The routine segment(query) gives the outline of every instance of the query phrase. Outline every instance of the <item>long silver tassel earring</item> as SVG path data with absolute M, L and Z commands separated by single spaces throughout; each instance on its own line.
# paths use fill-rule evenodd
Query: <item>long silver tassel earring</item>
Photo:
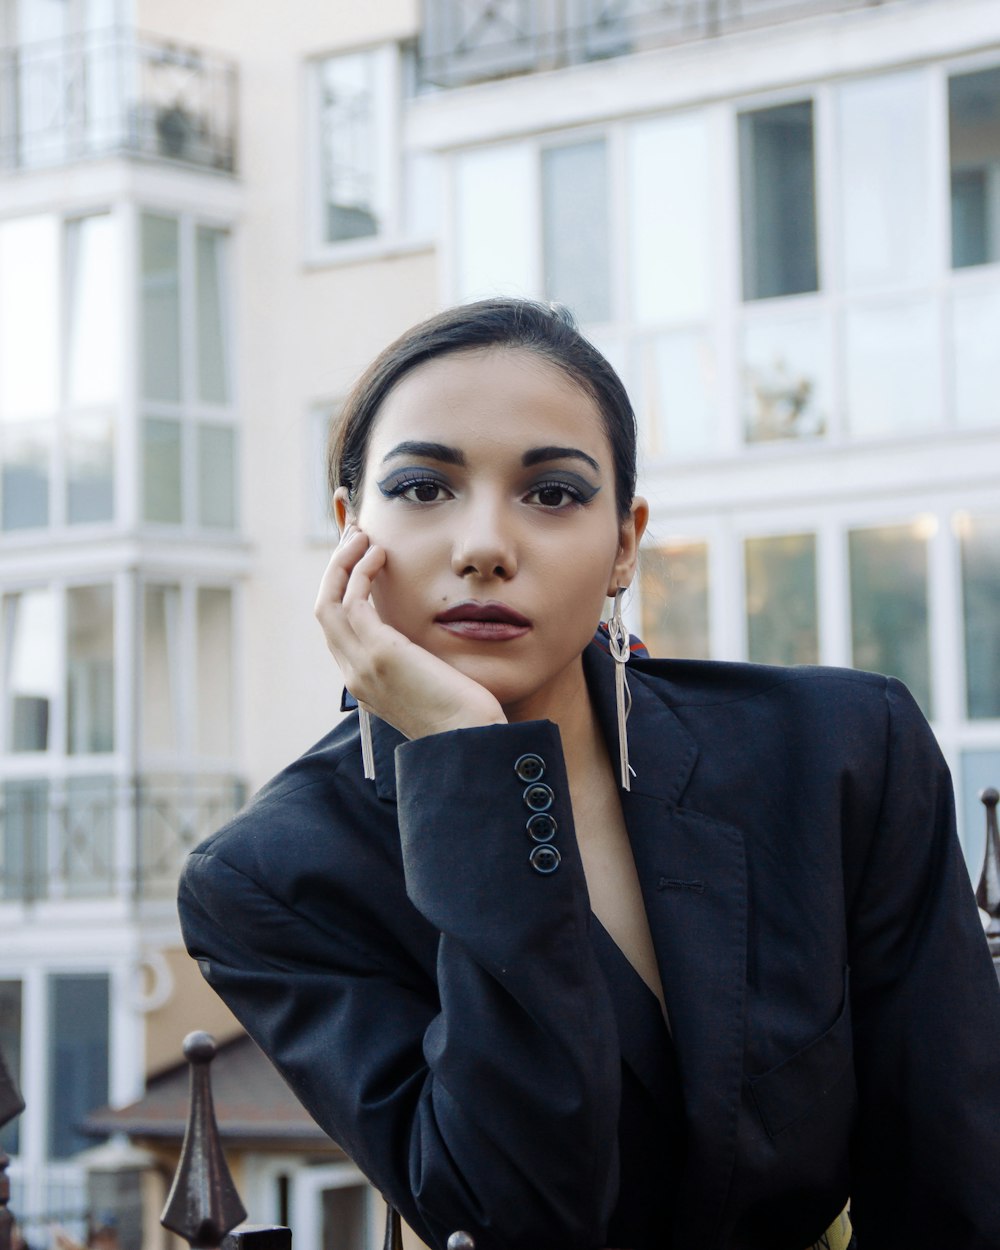
M 362 752 L 363 774 L 365 779 L 372 780 L 376 779 L 371 726 L 371 714 L 359 705 L 358 710 L 359 726 Z
M 626 677 L 626 665 L 630 657 L 630 637 L 622 617 L 622 604 L 625 588 L 620 586 L 615 593 L 613 611 L 607 624 L 610 652 L 615 662 L 616 702 L 620 757 L 621 787 L 630 792 L 630 780 L 635 774 L 629 763 L 627 732 L 627 720 L 631 709 L 632 701 Z

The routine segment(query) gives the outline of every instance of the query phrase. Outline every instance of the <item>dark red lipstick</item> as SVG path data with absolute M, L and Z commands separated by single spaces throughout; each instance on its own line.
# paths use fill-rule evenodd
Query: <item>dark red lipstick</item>
M 506 641 L 525 635 L 531 628 L 531 622 L 520 613 L 506 605 L 496 601 L 464 601 L 439 614 L 434 620 L 452 633 L 465 638 L 483 641 Z

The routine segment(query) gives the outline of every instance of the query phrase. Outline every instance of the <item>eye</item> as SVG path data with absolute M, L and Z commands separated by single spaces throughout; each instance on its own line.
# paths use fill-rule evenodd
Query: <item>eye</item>
M 452 492 L 434 476 L 417 476 L 413 473 L 390 480 L 378 483 L 380 491 L 388 498 L 399 498 L 419 504 L 430 504 L 453 498 Z
M 562 481 L 548 481 L 539 483 L 532 487 L 525 497 L 528 502 L 536 504 L 547 510 L 558 510 L 589 502 L 597 490 L 586 491 L 572 483 Z

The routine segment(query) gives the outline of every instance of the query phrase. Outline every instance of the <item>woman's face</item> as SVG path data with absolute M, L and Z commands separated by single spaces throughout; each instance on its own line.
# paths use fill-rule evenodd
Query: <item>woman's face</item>
M 386 552 L 386 563 L 374 581 L 372 599 L 381 618 L 413 641 L 491 690 L 512 720 L 551 712 L 577 687 L 582 675 L 579 656 L 592 636 L 608 594 L 630 583 L 646 514 L 645 502 L 637 500 L 623 525 L 617 515 L 612 452 L 598 408 L 588 394 L 556 366 L 523 348 L 460 351 L 434 359 L 408 372 L 385 399 L 371 434 L 357 516 L 349 518 Z M 342 490 L 335 501 L 341 526 L 349 511 Z

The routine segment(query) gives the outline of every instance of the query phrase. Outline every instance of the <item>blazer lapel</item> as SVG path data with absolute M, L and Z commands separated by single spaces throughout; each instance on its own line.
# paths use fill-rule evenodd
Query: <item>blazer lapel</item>
M 659 692 L 661 685 L 630 666 L 628 675 L 633 704 L 628 723 L 630 758 L 635 771 L 631 790 L 620 794 L 657 958 L 681 1076 L 688 1127 L 687 1162 L 677 1192 L 675 1227 L 678 1244 L 715 1246 L 735 1158 L 743 1073 L 747 924 L 747 875 L 743 836 L 740 829 L 679 805 L 697 762 L 698 746 Z M 613 660 L 593 645 L 585 655 L 588 680 L 613 759 L 617 759 L 617 726 L 614 698 Z

